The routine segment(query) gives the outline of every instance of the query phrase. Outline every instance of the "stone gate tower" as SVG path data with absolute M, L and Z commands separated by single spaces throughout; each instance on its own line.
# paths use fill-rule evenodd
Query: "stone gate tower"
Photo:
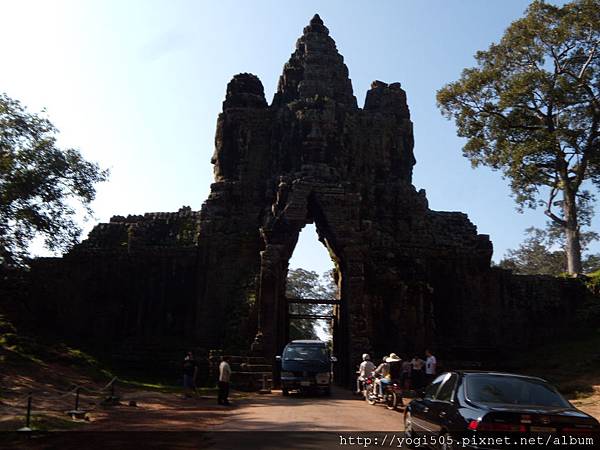
M 154 213 L 141 216 L 116 217 L 94 229 L 89 238 L 62 259 L 39 259 L 32 269 L 33 293 L 45 298 L 38 306 L 45 316 L 76 325 L 69 328 L 75 335 L 114 341 L 115 346 L 143 347 L 147 342 L 182 340 L 200 347 L 246 351 L 258 331 L 262 338 L 260 349 L 267 358 L 279 354 L 287 339 L 285 286 L 288 264 L 302 228 L 312 222 L 335 263 L 340 294 L 335 346 L 343 374 L 349 374 L 363 351 L 408 354 L 436 344 L 440 349 L 484 347 L 492 349 L 527 344 L 560 332 L 568 327 L 581 292 L 573 281 L 514 276 L 509 272 L 490 268 L 492 245 L 487 235 L 480 235 L 464 213 L 430 211 L 424 190 L 417 191 L 412 184 L 414 138 L 405 92 L 398 83 L 373 82 L 362 108 L 358 107 L 346 66 L 322 20 L 316 14 L 296 43 L 296 49 L 284 67 L 273 102 L 268 105 L 260 80 L 252 74 L 237 74 L 228 85 L 223 110 L 218 118 L 213 161 L 215 178 L 210 194 L 199 213 L 185 207 L 177 213 Z
M 410 350 L 422 349 L 435 341 L 435 296 L 448 297 L 451 287 L 444 284 L 448 278 L 460 283 L 456 276 L 478 273 L 489 269 L 492 246 L 487 236 L 477 235 L 476 230 L 464 214 L 429 211 L 424 191 L 417 191 L 412 184 L 413 152 L 413 131 L 405 92 L 398 83 L 373 82 L 362 109 L 358 107 L 343 59 L 319 16 L 315 15 L 296 44 L 296 50 L 285 65 L 272 105 L 267 105 L 260 80 L 251 74 L 236 75 L 228 85 L 226 98 L 218 123 L 214 158 L 216 183 L 203 210 L 203 220 L 218 218 L 228 224 L 233 234 L 252 241 L 252 247 L 260 250 L 258 305 L 259 323 L 267 356 L 276 355 L 285 343 L 287 306 L 284 293 L 288 264 L 301 230 L 307 223 L 315 223 L 320 240 L 328 249 L 337 269 L 341 301 L 336 351 L 352 359 L 365 350 L 391 348 Z M 236 251 L 232 256 L 239 267 L 252 267 L 258 254 L 247 252 L 247 261 Z

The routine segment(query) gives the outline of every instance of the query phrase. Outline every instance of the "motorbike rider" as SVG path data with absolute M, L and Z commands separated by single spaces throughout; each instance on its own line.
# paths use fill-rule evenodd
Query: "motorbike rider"
M 384 384 L 388 384 L 394 382 L 400 384 L 401 379 L 402 375 L 402 359 L 398 355 L 394 353 L 390 353 L 390 355 L 386 359 L 386 363 L 388 364 L 389 370 L 387 380 Z M 382 384 L 382 393 L 383 391 L 385 386 Z
M 382 359 L 382 363 L 375 369 L 374 374 L 380 376 L 375 378 L 375 391 L 378 396 L 383 396 L 383 391 L 382 380 L 387 380 L 389 377 L 389 365 L 386 361 L 388 357 L 386 354 Z
M 369 354 L 365 353 L 362 356 L 362 361 L 359 367 L 359 375 L 356 382 L 356 393 L 360 394 L 362 390 L 362 384 L 368 377 L 372 375 L 372 373 L 375 369 L 375 365 L 371 362 Z

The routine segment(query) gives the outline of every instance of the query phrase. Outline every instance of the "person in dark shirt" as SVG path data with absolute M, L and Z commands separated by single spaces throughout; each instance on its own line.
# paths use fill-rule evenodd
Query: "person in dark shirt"
M 424 378 L 424 369 L 425 361 L 416 354 L 411 361 L 411 380 L 412 388 L 416 390 L 423 388 L 425 383 Z
M 196 392 L 196 382 L 198 370 L 198 365 L 194 357 L 192 352 L 188 352 L 183 362 L 183 377 L 184 393 L 185 397 L 189 397 Z

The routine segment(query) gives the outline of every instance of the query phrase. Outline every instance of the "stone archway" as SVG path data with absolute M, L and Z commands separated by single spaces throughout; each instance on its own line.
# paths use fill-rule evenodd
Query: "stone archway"
M 349 365 L 349 357 L 350 340 L 360 338 L 363 346 L 369 337 L 351 333 L 348 323 L 349 312 L 354 309 L 363 300 L 364 278 L 362 272 L 362 255 L 358 252 L 353 238 L 358 232 L 358 224 L 350 222 L 341 223 L 335 219 L 341 213 L 347 217 L 352 216 L 356 205 L 353 201 L 353 197 L 347 198 L 343 190 L 333 184 L 300 179 L 289 182 L 282 179 L 279 184 L 277 198 L 279 202 L 274 209 L 275 213 L 260 230 L 264 243 L 264 249 L 261 253 L 261 266 L 259 300 L 259 330 L 264 342 L 264 350 L 267 355 L 279 354 L 287 342 L 288 306 L 285 293 L 285 286 L 289 262 L 297 242 L 300 231 L 307 223 L 315 223 L 319 239 L 327 248 L 336 268 L 341 303 L 336 310 L 336 327 L 334 339 L 334 351 L 339 360 L 340 373 L 346 373 Z M 334 216 L 331 206 L 325 207 L 326 202 L 337 205 Z

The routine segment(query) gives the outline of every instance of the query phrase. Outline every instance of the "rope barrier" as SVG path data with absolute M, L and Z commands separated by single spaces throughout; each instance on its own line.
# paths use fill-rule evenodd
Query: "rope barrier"
M 58 396 L 57 398 L 62 398 L 67 397 L 67 396 L 72 394 L 72 393 L 77 391 L 78 387 L 79 386 L 76 386 L 69 391 L 63 394 Z
M 27 398 L 31 395 L 32 395 L 34 391 L 30 391 L 20 397 L 19 397 L 14 401 L 19 402 Z
M 77 384 L 70 384 L 71 389 L 66 392 L 62 392 L 57 389 L 47 386 L 43 389 L 32 390 L 12 401 L 15 402 L 19 402 L 22 400 L 26 399 L 30 396 L 43 394 L 47 391 L 53 391 L 58 394 L 58 399 L 65 397 L 77 391 L 77 389 L 83 390 L 87 392 L 99 395 L 103 393 L 110 388 L 114 392 L 114 384 L 119 379 L 115 375 L 102 389 L 91 389 L 85 386 Z
M 114 376 L 112 380 L 107 383 L 107 385 L 102 389 L 104 390 L 110 386 L 114 384 L 115 381 L 117 381 L 118 377 Z
M 74 392 L 77 387 L 74 387 L 69 391 L 65 393 L 57 389 L 47 386 L 46 385 L 43 389 L 39 389 L 28 391 L 28 393 L 21 396 L 13 400 L 13 402 L 18 402 L 26 398 L 30 395 L 44 395 L 49 391 L 53 391 L 58 394 L 57 398 L 64 397 Z
M 25 394 L 12 400 L 12 405 L 0 402 L 0 410 L 7 411 L 12 411 L 15 415 L 23 413 L 23 406 L 15 406 L 27 398 L 26 425 L 22 430 L 29 431 L 31 421 L 32 401 L 34 396 L 39 396 L 47 400 L 60 400 L 69 396 L 75 393 L 75 409 L 70 412 L 79 411 L 79 404 L 82 390 L 96 396 L 101 396 L 110 388 L 110 398 L 114 399 L 114 392 L 115 382 L 119 379 L 115 375 L 101 390 L 92 389 L 76 384 L 71 384 L 71 389 L 66 392 L 62 392 L 57 389 L 47 386 L 42 390 L 41 389 L 29 391 Z M 43 413 L 64 412 L 64 409 L 46 409 L 36 409 L 36 413 Z M 86 409 L 88 411 L 95 410 L 98 404 L 94 403 Z M 52 397 L 45 395 L 49 391 L 53 391 L 59 395 Z
M 118 380 L 118 377 L 114 376 L 113 379 L 108 382 L 104 387 L 99 390 L 95 389 L 91 389 L 84 386 L 74 384 L 75 388 L 80 388 L 85 391 L 92 393 L 99 394 L 97 395 L 101 394 L 109 388 L 113 387 L 114 383 Z
M 4 411 L 7 410 L 11 410 L 15 413 L 22 413 L 24 408 L 27 406 L 20 406 L 20 407 L 9 405 L 2 404 L 1 406 L 0 404 L 0 410 Z
M 9 412 L 15 415 L 21 415 L 26 407 L 26 406 L 21 407 L 9 406 L 1 406 L 0 410 L 4 412 Z M 39 409 L 35 408 L 35 413 L 38 414 L 61 413 L 65 413 L 67 410 L 66 408 L 54 409 L 49 409 L 45 408 L 43 409 Z M 86 408 L 86 411 L 92 411 L 96 409 L 95 405 L 94 407 Z

